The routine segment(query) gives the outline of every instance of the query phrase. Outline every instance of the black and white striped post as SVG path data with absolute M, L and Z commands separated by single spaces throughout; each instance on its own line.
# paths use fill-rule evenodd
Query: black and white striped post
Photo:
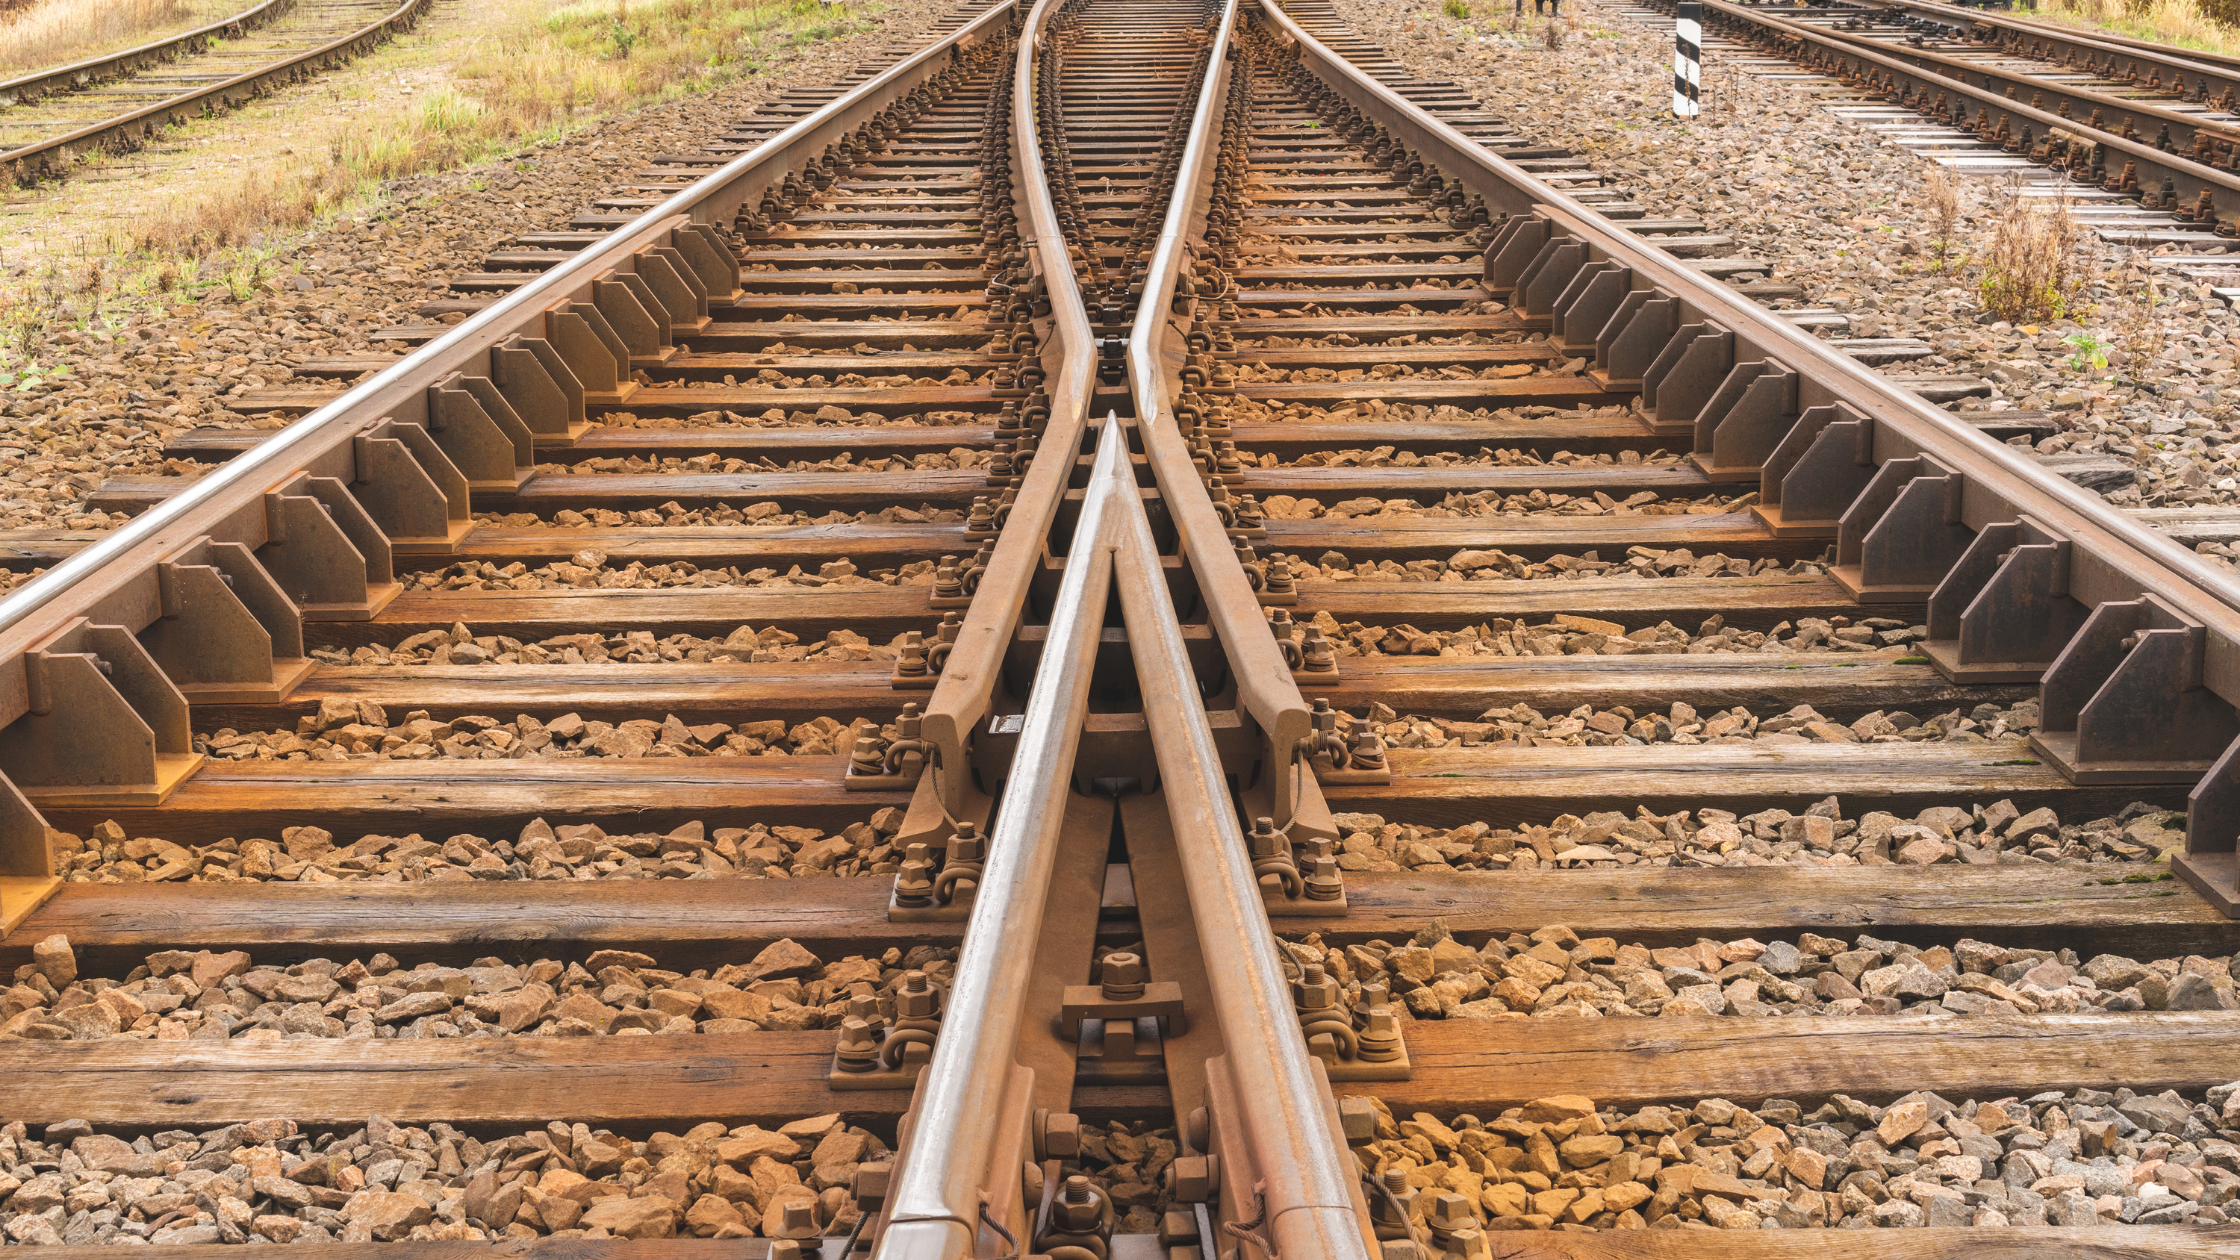
M 1700 115 L 1701 53 L 1701 22 L 1702 6 L 1699 0 L 1679 0 L 1676 9 L 1673 110 L 1675 118 L 1691 118 Z

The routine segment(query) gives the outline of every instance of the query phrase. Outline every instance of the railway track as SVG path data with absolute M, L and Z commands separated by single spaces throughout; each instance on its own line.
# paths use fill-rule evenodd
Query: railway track
M 96 153 L 132 153 L 192 118 L 223 113 L 371 51 L 394 34 L 414 27 L 426 9 L 427 0 L 269 0 L 217 22 L 117 53 L 0 81 L 0 162 L 19 186 L 67 176 L 77 163 Z
M 2230 1253 L 2240 1136 L 2233 1056 L 2236 594 L 2228 576 L 1675 254 L 1691 229 L 1575 198 L 1532 170 L 1570 171 L 1451 85 L 1412 79 L 1315 3 L 1049 0 L 956 10 L 934 37 L 823 91 L 781 97 L 698 151 L 660 157 L 566 224 L 527 231 L 430 305 L 395 361 L 339 364 L 286 430 L 181 439 L 208 472 L 112 490 L 139 518 L 99 540 L 13 541 L 47 569 L 0 602 L 2 954 L 17 970 L 0 1012 L 0 1224 L 17 1243 L 450 1242 L 563 1236 L 572 1250 L 650 1252 L 674 1236 L 747 1240 L 754 1254 L 1166 1256 L 2205 1256 Z

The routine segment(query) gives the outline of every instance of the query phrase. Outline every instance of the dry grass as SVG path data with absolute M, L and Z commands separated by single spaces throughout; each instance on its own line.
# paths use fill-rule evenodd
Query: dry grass
M 35 0 L 0 17 L 0 78 L 9 78 L 119 50 L 186 30 L 251 7 L 253 0 Z
M 1933 245 L 1939 274 L 1949 274 L 1953 264 L 1952 255 L 1961 212 L 1962 194 L 1959 180 L 1940 164 L 1930 161 L 1926 166 L 1924 193 L 1928 209 L 1936 225 L 1936 235 Z
M 786 46 L 849 34 L 869 8 L 807 0 L 660 0 L 632 5 L 625 0 L 554 5 L 548 0 L 513 0 L 512 12 L 497 34 L 463 49 L 449 67 L 452 83 L 420 98 L 417 105 L 374 127 L 336 128 L 321 151 L 273 160 L 195 198 L 153 207 L 127 230 L 132 245 L 149 256 L 194 259 L 249 246 L 272 229 L 301 227 L 354 201 L 378 181 L 457 167 L 635 105 L 709 87 L 761 68 L 764 59 Z
M 2079 233 L 2068 197 L 2024 198 L 2019 178 L 2004 183 L 1995 204 L 1992 237 L 1984 254 L 1978 284 L 1983 306 L 2001 319 L 2016 323 L 2048 321 L 2065 317 L 2082 284 L 2075 268 L 2075 249 Z
M 2035 16 L 2063 24 L 2102 28 L 2123 35 L 2228 55 L 2240 55 L 2240 0 L 2040 0 Z

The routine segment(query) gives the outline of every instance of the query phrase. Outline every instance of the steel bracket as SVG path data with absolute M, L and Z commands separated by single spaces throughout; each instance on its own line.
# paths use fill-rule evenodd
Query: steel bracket
M 189 703 L 275 704 L 282 701 L 309 675 L 315 664 L 306 657 L 299 611 L 244 545 L 202 538 L 156 564 L 161 615 L 139 633 L 140 641 Z
M 532 475 L 535 461 L 533 434 L 490 378 L 451 373 L 427 389 L 427 431 L 467 481 L 470 493 L 509 496 Z
M 545 339 L 514 335 L 490 350 L 490 379 L 530 431 L 537 446 L 567 446 L 577 441 L 592 425 L 586 420 L 583 387 L 557 350 Z
M 1714 482 L 1761 481 L 1764 463 L 1797 422 L 1798 374 L 1776 361 L 1764 360 L 1736 364 L 1695 418 L 1692 461 Z
M 1600 335 L 1632 288 L 1633 276 L 1629 268 L 1611 261 L 1597 261 L 1580 268 L 1554 303 L 1550 339 L 1566 357 L 1597 358 Z
M 25 653 L 23 660 L 29 711 L 0 731 L 0 768 L 29 801 L 42 806 L 75 805 L 110 807 L 158 805 L 204 762 L 204 755 L 193 751 L 188 703 L 136 637 L 122 626 L 96 625 L 81 617 Z
M 2240 837 L 2240 738 L 2236 738 L 2189 793 L 2185 852 L 2171 856 L 2172 870 L 2228 918 L 2240 918 L 2240 852 L 2236 852 L 2236 837 Z
M 2037 682 L 2084 622 L 2089 610 L 2068 595 L 2072 551 L 2070 541 L 2026 517 L 1990 525 L 1980 532 L 1931 595 L 1928 606 L 1929 639 L 1916 646 L 1944 676 L 1961 684 Z
M 1633 290 L 1623 295 L 1616 308 L 1596 336 L 1596 364 L 1587 375 L 1611 393 L 1639 389 L 1648 370 L 1678 329 L 1681 307 L 1679 299 L 1659 289 Z
M 450 555 L 474 528 L 467 480 L 422 426 L 384 419 L 353 438 L 354 471 L 352 493 L 387 538 L 393 555 Z
M 2232 705 L 2203 685 L 2207 648 L 2207 629 L 2150 594 L 2131 601 L 2104 603 L 2094 609 L 2045 674 L 2041 686 L 2042 721 L 2030 744 L 2076 783 L 2194 783 L 2207 772 L 2240 733 L 2240 720 Z
M 1969 547 L 1975 534 L 1962 521 L 1963 476 L 1926 456 L 1885 462 L 1839 521 L 1833 578 L 1861 603 L 1908 603 L 1926 600 Z
M 1693 422 L 1733 366 L 1734 334 L 1716 321 L 1707 320 L 1680 326 L 1644 372 L 1636 408 L 1647 431 L 1658 436 L 1678 436 L 1692 433 Z
M 308 621 L 370 621 L 402 592 L 393 575 L 393 561 L 388 539 L 340 480 L 299 473 L 265 494 L 266 540 L 254 556 Z
M 631 377 L 630 349 L 595 302 L 563 301 L 545 311 L 546 336 L 567 362 L 583 388 L 586 407 L 617 407 L 637 393 L 641 385 Z
M 1760 503 L 1751 510 L 1778 538 L 1835 538 L 1842 515 L 1875 476 L 1872 419 L 1843 403 L 1807 408 L 1766 459 L 1761 472 Z

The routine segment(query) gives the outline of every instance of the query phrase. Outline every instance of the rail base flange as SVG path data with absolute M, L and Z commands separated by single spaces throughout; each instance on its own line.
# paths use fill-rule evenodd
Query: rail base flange
M 1958 640 L 1919 641 L 1911 645 L 1914 651 L 1926 657 L 1936 670 L 1950 681 L 1971 685 L 2039 682 L 2050 667 L 2050 662 L 2000 661 L 1960 661 Z

